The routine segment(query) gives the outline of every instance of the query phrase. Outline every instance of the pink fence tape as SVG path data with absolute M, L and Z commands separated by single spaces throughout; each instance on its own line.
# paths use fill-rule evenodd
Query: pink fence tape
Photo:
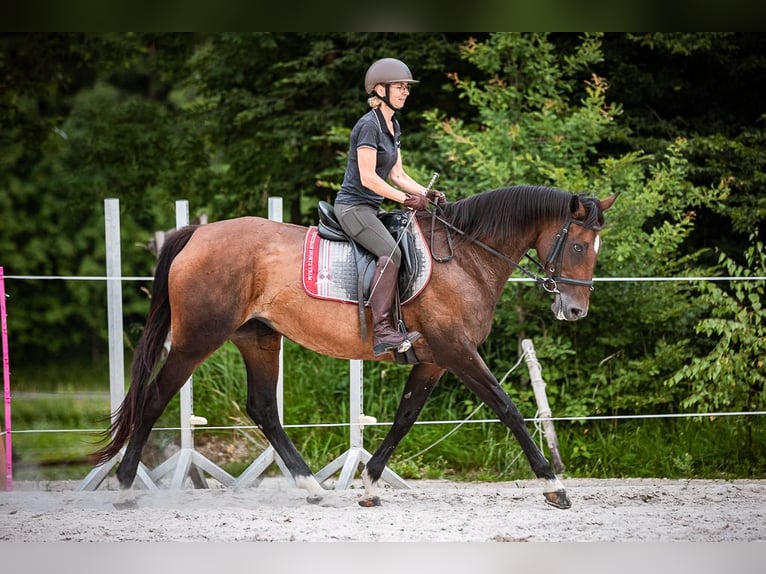
M 4 395 L 5 447 L 5 488 L 8 492 L 12 490 L 12 444 L 11 421 L 11 399 L 9 359 L 7 329 L 6 314 L 6 297 L 3 267 L 0 265 L 0 320 L 2 344 L 3 376 Z

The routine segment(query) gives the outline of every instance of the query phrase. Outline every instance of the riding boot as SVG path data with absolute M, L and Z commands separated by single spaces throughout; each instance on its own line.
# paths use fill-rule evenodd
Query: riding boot
M 397 286 L 398 276 L 398 268 L 389 257 L 383 256 L 377 260 L 375 275 L 372 282 L 373 292 L 369 301 L 373 317 L 373 336 L 374 352 L 376 356 L 392 350 L 404 353 L 411 347 L 411 343 L 420 337 L 420 333 L 416 331 L 403 333 L 393 327 L 391 320 L 391 312 Z

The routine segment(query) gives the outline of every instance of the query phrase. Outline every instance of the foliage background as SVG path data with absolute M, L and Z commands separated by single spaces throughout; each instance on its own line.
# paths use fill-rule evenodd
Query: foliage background
M 154 231 L 174 226 L 173 201 L 188 198 L 195 214 L 215 219 L 265 213 L 268 196 L 283 197 L 289 222 L 313 224 L 317 200 L 332 200 L 342 177 L 349 130 L 366 105 L 360 84 L 368 64 L 378 57 L 393 55 L 407 62 L 420 82 L 401 114 L 405 165 L 420 180 L 439 170 L 441 188 L 453 199 L 512 183 L 544 184 L 603 197 L 618 190 L 622 195 L 610 213 L 597 274 L 601 277 L 763 276 L 764 162 L 764 35 L 759 33 L 194 33 L 63 33 L 0 35 L 0 261 L 7 275 L 104 275 L 103 199 L 121 199 L 124 275 L 149 276 L 154 257 L 146 247 Z M 562 416 L 674 414 L 765 409 L 763 359 L 766 355 L 763 280 L 726 282 L 672 281 L 598 282 L 588 319 L 572 325 L 554 321 L 545 299 L 524 283 L 509 283 L 482 354 L 499 379 L 517 360 L 520 338 L 534 339 L 555 414 Z M 752 416 L 714 420 L 568 424 L 561 441 L 572 472 L 616 474 L 728 473 L 764 474 L 764 424 Z M 72 363 L 102 368 L 106 351 L 105 286 L 89 281 L 9 280 L 9 336 L 19 388 L 40 386 L 40 366 L 64 373 Z M 345 387 L 337 365 L 291 347 L 286 405 L 295 405 L 294 422 L 329 421 L 345 416 Z M 505 475 L 515 447 L 504 429 L 489 424 L 475 426 L 419 458 L 430 469 Z M 211 362 L 211 370 L 224 373 L 220 387 L 212 373 L 201 372 L 194 397 L 214 405 L 223 420 L 247 421 L 229 397 L 243 393 L 235 359 L 223 352 Z M 386 365 L 366 366 L 366 409 L 389 421 L 407 370 Z M 454 377 L 446 376 L 423 415 L 424 419 L 462 418 L 477 405 Z M 142 329 L 151 283 L 125 283 L 125 345 L 130 352 Z M 343 448 L 344 437 L 297 429 L 290 433 L 311 461 L 319 461 Z M 440 431 L 418 426 L 402 447 L 402 460 L 433 441 Z M 505 386 L 531 417 L 532 395 L 528 380 L 517 373 Z M 655 454 L 668 432 L 674 437 L 666 457 Z M 478 460 L 461 445 L 482 444 Z M 373 426 L 366 435 L 373 444 L 383 430 Z

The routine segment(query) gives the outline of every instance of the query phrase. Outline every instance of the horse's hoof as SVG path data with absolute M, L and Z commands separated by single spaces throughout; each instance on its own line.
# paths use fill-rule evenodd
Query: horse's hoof
M 322 502 L 323 498 L 324 497 L 320 494 L 312 494 L 308 496 L 307 495 L 306 501 L 310 504 L 318 504 Z
M 366 497 L 359 500 L 358 504 L 363 507 L 372 507 L 381 506 L 381 499 L 377 496 L 373 496 L 371 497 Z
M 543 493 L 546 503 L 556 508 L 561 509 L 569 509 L 571 506 L 571 502 L 568 497 L 565 490 L 556 490 L 558 491 L 547 492 Z
M 117 510 L 134 509 L 138 508 L 138 504 L 136 492 L 135 490 L 129 488 L 120 490 L 118 496 L 118 500 L 112 504 Z

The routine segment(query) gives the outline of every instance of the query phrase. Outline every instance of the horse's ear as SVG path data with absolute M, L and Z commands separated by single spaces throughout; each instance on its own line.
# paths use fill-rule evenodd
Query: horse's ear
M 602 212 L 609 209 L 614 203 L 617 198 L 620 194 L 619 190 L 609 197 L 605 199 L 599 201 L 599 206 Z
M 578 195 L 574 194 L 573 194 L 570 200 L 570 213 L 575 217 L 581 205 L 581 203 Z

